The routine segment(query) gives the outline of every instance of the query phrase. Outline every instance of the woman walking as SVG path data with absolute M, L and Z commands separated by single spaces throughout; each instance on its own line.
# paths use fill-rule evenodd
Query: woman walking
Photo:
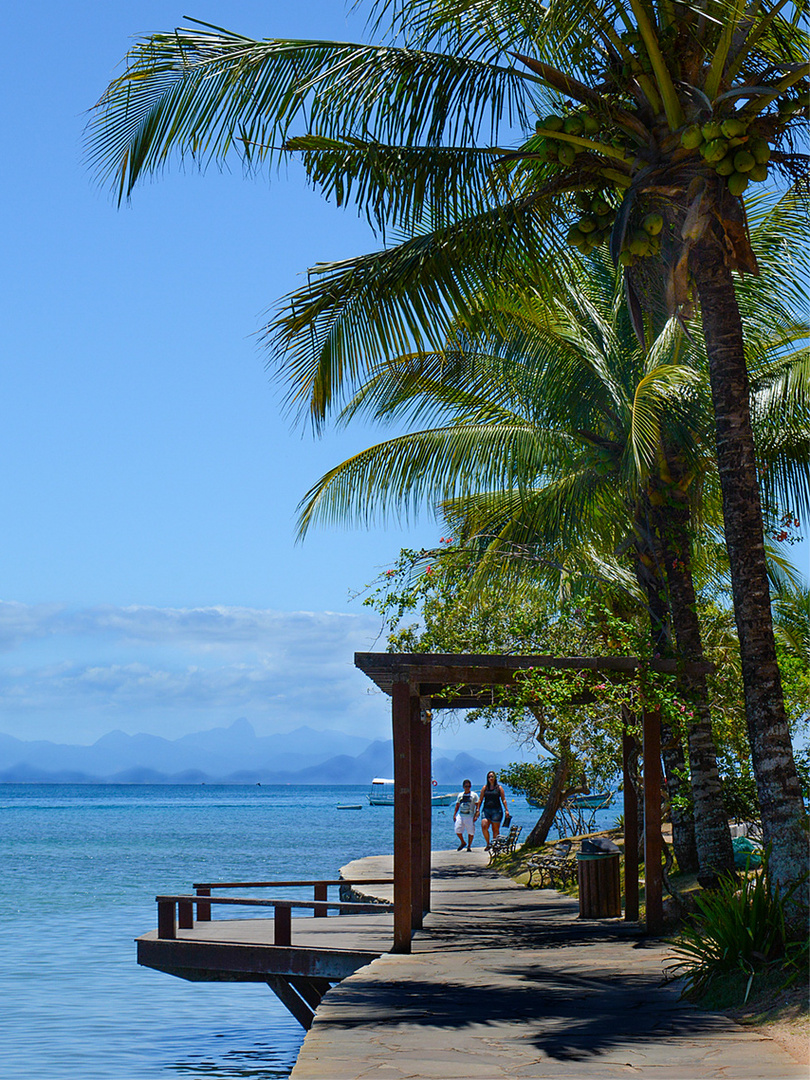
M 486 783 L 480 792 L 479 801 L 482 830 L 486 843 L 485 850 L 490 850 L 490 836 L 489 831 L 491 825 L 493 833 L 492 839 L 498 838 L 500 830 L 500 824 L 508 810 L 504 788 L 498 783 L 497 775 L 493 770 L 487 773 Z

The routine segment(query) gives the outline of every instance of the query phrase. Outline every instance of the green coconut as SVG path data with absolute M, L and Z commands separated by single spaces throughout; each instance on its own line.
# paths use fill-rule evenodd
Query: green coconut
M 659 213 L 653 212 L 646 215 L 642 222 L 642 229 L 650 236 L 657 236 L 662 230 L 664 222 L 663 216 Z
M 735 171 L 739 173 L 748 173 L 757 163 L 755 157 L 746 150 L 740 150 L 735 153 L 733 160 Z
M 588 135 L 593 135 L 599 132 L 601 125 L 598 119 L 588 114 L 584 114 L 582 118 L 583 122 L 584 132 Z
M 598 215 L 603 215 L 612 213 L 612 207 L 602 196 L 598 195 L 592 199 L 590 206 L 591 210 Z
M 747 129 L 747 123 L 740 119 L 735 117 L 729 117 L 721 123 L 721 129 L 722 135 L 729 139 L 739 137 L 744 135 Z
M 579 116 L 575 114 L 567 117 L 564 122 L 562 130 L 571 135 L 581 135 L 584 129 L 583 119 Z
M 593 233 L 598 227 L 598 222 L 592 215 L 585 215 L 578 221 L 577 226 L 581 232 L 586 234 Z
M 643 256 L 648 254 L 650 246 L 650 239 L 647 233 L 641 229 L 637 229 L 632 232 L 628 246 L 631 253 L 638 256 Z
M 768 169 L 767 164 L 764 163 L 760 164 L 758 163 L 746 174 L 752 182 L 762 182 L 766 180 L 768 175 Z
M 703 124 L 701 129 L 704 140 L 708 142 L 719 138 L 722 133 L 722 124 L 718 121 L 710 121 L 704 124 Z
M 735 171 L 734 164 L 734 154 L 729 153 L 715 165 L 715 171 L 721 176 L 729 176 Z
M 592 197 L 586 191 L 577 191 L 574 196 L 575 205 L 582 211 L 588 211 L 592 209 Z
M 741 196 L 748 186 L 749 182 L 749 178 L 747 174 L 736 171 L 729 176 L 727 181 L 729 190 L 732 195 L 737 196 Z
M 569 166 L 573 164 L 576 157 L 576 150 L 569 144 L 563 144 L 558 151 L 558 156 L 560 163 Z
M 720 161 L 726 154 L 729 148 L 726 140 L 721 138 L 717 138 L 705 144 L 701 152 L 706 162 L 710 164 Z
M 632 253 L 629 249 L 624 249 L 620 252 L 619 259 L 619 263 L 624 267 L 629 267 L 634 263 L 635 259 Z
M 686 127 L 681 134 L 681 145 L 687 149 L 697 149 L 704 141 L 702 132 L 700 126 L 695 123 Z
M 759 137 L 755 137 L 748 140 L 746 147 L 747 151 L 752 154 L 757 164 L 763 164 L 769 161 L 771 154 L 771 149 L 769 143 L 763 138 Z
M 573 226 L 568 230 L 566 239 L 570 245 L 576 248 L 580 248 L 584 245 L 586 238 L 584 233 L 576 226 Z
M 547 130 L 554 131 L 558 131 L 562 130 L 564 123 L 563 118 L 553 114 L 552 114 L 545 117 L 542 122 L 542 127 Z

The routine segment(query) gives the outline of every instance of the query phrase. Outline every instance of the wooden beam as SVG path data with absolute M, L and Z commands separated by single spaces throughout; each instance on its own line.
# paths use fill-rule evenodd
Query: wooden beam
M 635 748 L 635 738 L 627 731 L 627 725 L 632 716 L 624 709 L 624 727 L 622 739 L 623 765 L 624 842 L 625 846 L 625 921 L 638 921 L 639 913 L 639 869 L 638 846 L 638 804 L 634 773 L 631 764 Z
M 634 656 L 564 657 L 544 655 L 355 653 L 355 664 L 387 693 L 391 693 L 395 681 L 407 679 L 418 692 L 432 696 L 438 688 L 463 684 L 470 686 L 512 685 L 518 673 L 531 669 L 547 670 L 551 674 L 556 671 L 592 671 L 615 676 L 632 675 L 638 670 L 640 661 Z M 682 665 L 674 659 L 658 658 L 650 662 L 651 671 L 675 674 L 682 667 L 690 674 L 707 674 L 715 670 L 711 662 L 693 662 Z
M 392 719 L 395 791 L 394 796 L 394 937 L 392 953 L 411 953 L 411 924 L 412 878 L 413 874 L 411 821 L 412 811 L 410 727 L 410 688 L 407 682 L 394 682 L 392 689 Z
M 289 978 L 282 975 L 268 974 L 266 980 L 268 985 L 287 1009 L 305 1030 L 310 1030 L 314 1016 L 314 1010 L 299 994 L 291 984 Z
M 663 931 L 663 883 L 661 817 L 661 719 L 659 710 L 644 711 L 642 716 L 643 734 L 643 747 L 645 863 L 646 929 L 648 934 L 657 935 Z
M 332 984 L 326 980 L 291 975 L 287 979 L 296 991 L 313 1010 L 317 1009 L 323 996 Z

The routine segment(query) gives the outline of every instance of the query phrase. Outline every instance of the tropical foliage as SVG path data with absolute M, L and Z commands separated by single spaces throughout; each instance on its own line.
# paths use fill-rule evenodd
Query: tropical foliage
M 771 175 L 796 180 L 806 168 L 800 145 L 810 74 L 803 18 L 807 0 L 747 5 L 728 0 L 673 4 L 671 0 L 553 0 L 543 7 L 520 0 L 381 0 L 371 6 L 381 44 L 249 40 L 208 26 L 157 35 L 133 48 L 125 74 L 111 84 L 90 122 L 90 158 L 99 175 L 126 198 L 141 175 L 161 169 L 176 156 L 208 164 L 238 153 L 250 168 L 298 153 L 314 185 L 340 203 L 355 202 L 382 233 L 401 231 L 404 239 L 373 254 L 316 268 L 305 287 L 289 298 L 267 335 L 291 382 L 290 396 L 319 423 L 347 387 L 382 358 L 438 347 L 484 296 L 494 302 L 506 289 L 537 281 L 545 253 L 544 275 L 558 281 L 567 274 L 562 250 L 586 252 L 604 242 L 624 269 L 628 309 L 640 341 L 654 340 L 667 316 L 688 320 L 699 302 L 710 370 L 717 451 L 751 745 L 766 833 L 773 842 L 773 873 L 784 880 L 804 862 L 799 787 L 786 730 L 772 626 L 742 330 L 732 274 L 758 272 L 741 196 L 749 183 Z
M 673 970 L 685 977 L 684 993 L 690 997 L 700 999 L 710 991 L 714 983 L 730 977 L 739 984 L 741 1000 L 746 1001 L 755 981 L 775 972 L 778 986 L 785 988 L 801 980 L 807 981 L 810 952 L 803 923 L 797 917 L 792 902 L 797 886 L 783 890 L 771 879 L 768 856 L 766 852 L 761 873 L 745 874 L 740 882 L 728 877 L 717 890 L 697 897 L 698 913 L 684 930 L 675 945 L 676 963 Z

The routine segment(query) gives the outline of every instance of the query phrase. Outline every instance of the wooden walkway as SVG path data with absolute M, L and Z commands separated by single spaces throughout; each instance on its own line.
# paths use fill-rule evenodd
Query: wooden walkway
M 292 1073 L 292 1080 L 434 1080 L 609 1080 L 614 1077 L 638 1077 L 648 1080 L 783 1080 L 807 1076 L 807 1070 L 773 1042 L 719 1015 L 706 1013 L 680 1002 L 678 985 L 662 984 L 669 948 L 621 921 L 585 922 L 578 919 L 578 903 L 550 890 L 530 891 L 489 871 L 484 851 L 433 853 L 433 909 L 414 936 L 411 955 L 383 954 L 330 990 L 319 1006 Z M 376 856 L 344 867 L 346 877 L 384 876 L 392 861 Z

